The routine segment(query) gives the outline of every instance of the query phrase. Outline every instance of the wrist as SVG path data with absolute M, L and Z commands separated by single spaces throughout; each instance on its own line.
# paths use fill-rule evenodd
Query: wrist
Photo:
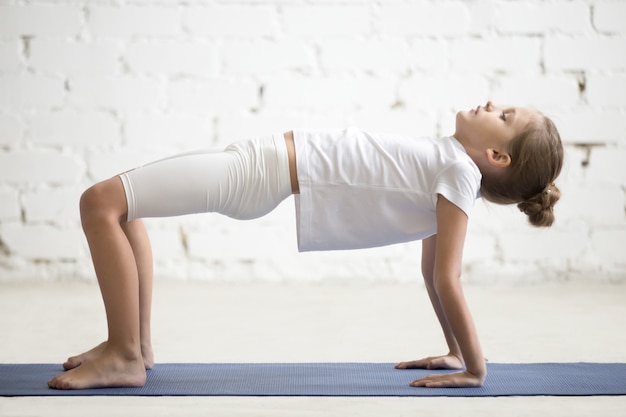
M 465 364 L 465 362 L 462 354 L 460 351 L 456 351 L 452 350 L 450 352 L 449 350 L 448 356 L 454 357 L 458 359 L 464 366 Z
M 482 383 L 485 380 L 487 373 L 486 365 L 484 361 L 481 361 L 481 362 L 477 364 L 467 365 L 466 368 L 466 372 L 470 374 L 481 381 Z

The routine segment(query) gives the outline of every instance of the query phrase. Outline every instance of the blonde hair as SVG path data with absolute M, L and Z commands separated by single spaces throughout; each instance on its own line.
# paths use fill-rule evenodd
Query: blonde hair
M 519 209 L 527 215 L 531 224 L 540 227 L 547 227 L 552 225 L 555 219 L 553 210 L 555 203 L 560 199 L 560 191 L 554 183 L 562 168 L 564 153 L 560 136 L 554 123 L 547 117 L 540 114 L 539 119 L 528 124 L 524 130 L 511 140 L 508 151 L 511 157 L 511 164 L 507 167 L 505 175 L 494 178 L 487 178 L 484 174 L 481 186 L 481 195 L 487 200 L 500 204 L 516 204 Z

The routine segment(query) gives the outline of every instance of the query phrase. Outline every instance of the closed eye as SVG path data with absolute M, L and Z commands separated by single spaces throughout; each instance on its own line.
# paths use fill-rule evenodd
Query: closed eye
M 503 111 L 500 117 L 503 121 L 506 121 L 507 119 L 506 113 L 504 112 Z

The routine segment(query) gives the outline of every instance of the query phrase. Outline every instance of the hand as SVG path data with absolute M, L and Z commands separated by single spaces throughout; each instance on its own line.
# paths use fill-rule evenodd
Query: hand
M 398 363 L 395 367 L 397 369 L 432 369 L 430 370 L 439 369 L 464 369 L 464 363 L 459 357 L 452 354 L 446 354 L 448 355 L 429 357 L 418 360 Z
M 450 388 L 473 387 L 482 387 L 485 378 L 474 375 L 466 371 L 451 373 L 443 374 L 433 374 L 416 380 L 410 383 L 410 386 L 416 387 L 439 388 Z

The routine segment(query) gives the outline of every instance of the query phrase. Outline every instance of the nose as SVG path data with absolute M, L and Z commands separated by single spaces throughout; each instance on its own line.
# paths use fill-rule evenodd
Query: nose
M 492 101 L 489 101 L 487 102 L 485 107 L 487 111 L 491 111 L 494 107 L 494 105 Z

